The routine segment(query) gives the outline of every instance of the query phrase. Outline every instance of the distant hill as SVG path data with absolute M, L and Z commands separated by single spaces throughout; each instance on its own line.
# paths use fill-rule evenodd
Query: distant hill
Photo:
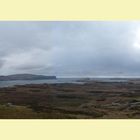
M 0 77 L 0 81 L 4 81 L 17 80 L 37 80 L 50 79 L 56 79 L 56 76 L 47 76 L 41 75 L 27 74 L 15 74 L 15 75 L 1 76 Z

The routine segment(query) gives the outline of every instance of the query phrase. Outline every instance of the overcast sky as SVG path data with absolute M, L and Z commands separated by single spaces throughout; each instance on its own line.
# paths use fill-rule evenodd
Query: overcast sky
M 0 75 L 5 75 L 19 73 L 27 73 L 40 74 L 62 76 L 86 76 L 109 75 L 140 75 L 140 22 L 136 21 L 129 21 L 125 22 L 117 21 L 110 22 L 100 21 L 92 21 L 76 22 L 72 21 L 53 22 L 26 22 L 2 22 L 1 20 L 0 25 Z

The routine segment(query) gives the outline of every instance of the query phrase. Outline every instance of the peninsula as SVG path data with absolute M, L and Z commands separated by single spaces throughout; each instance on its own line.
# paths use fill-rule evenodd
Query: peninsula
M 0 81 L 4 81 L 19 80 L 37 80 L 52 79 L 56 79 L 56 76 L 49 76 L 41 75 L 27 74 L 14 74 L 14 75 L 0 76 Z

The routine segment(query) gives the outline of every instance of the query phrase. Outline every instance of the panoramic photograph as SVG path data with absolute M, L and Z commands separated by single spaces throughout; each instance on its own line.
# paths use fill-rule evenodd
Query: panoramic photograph
M 0 119 L 140 119 L 140 21 L 0 21 Z

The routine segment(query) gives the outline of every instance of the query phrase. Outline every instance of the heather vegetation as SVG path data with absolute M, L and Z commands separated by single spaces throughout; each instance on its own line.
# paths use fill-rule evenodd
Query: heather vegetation
M 140 118 L 140 81 L 135 81 L 121 82 L 109 82 L 103 83 L 105 82 L 87 82 L 84 84 L 43 84 L 34 84 L 3 88 L 0 88 L 0 118 L 11 119 L 98 119 L 106 119 L 119 118 L 117 119 L 124 118 Z

